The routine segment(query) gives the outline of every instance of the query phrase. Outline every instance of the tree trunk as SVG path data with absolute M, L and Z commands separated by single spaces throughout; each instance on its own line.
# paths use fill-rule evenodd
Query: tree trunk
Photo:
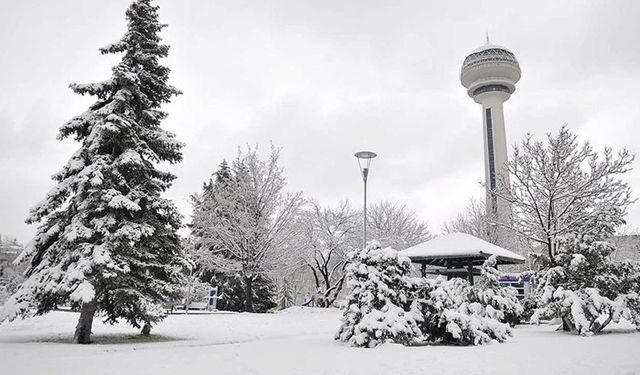
M 253 291 L 252 284 L 253 280 L 252 277 L 246 277 L 244 278 L 245 288 L 245 311 L 248 312 L 254 312 L 253 301 Z
M 563 317 L 562 320 L 563 321 L 562 330 L 566 332 L 575 332 L 576 330 L 575 325 L 570 321 L 568 317 Z
M 592 330 L 594 333 L 598 333 L 602 331 L 612 320 L 612 316 L 611 313 L 610 313 L 607 319 L 602 323 L 600 323 L 596 320 L 592 326 Z
M 141 331 L 141 334 L 144 336 L 149 336 L 150 334 L 151 328 L 152 328 L 150 324 L 149 323 L 145 323 Z
M 552 265 L 554 266 L 556 265 L 553 252 L 553 247 L 551 238 L 547 238 L 547 247 L 549 259 Z
M 93 319 L 96 309 L 97 305 L 95 300 L 87 303 L 82 304 L 80 316 L 75 330 L 73 342 L 77 344 L 89 344 L 92 326 Z

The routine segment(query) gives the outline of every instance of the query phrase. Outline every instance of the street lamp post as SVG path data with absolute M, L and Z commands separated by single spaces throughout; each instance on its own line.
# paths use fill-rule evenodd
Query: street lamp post
M 364 184 L 364 204 L 363 213 L 364 217 L 363 224 L 363 248 L 365 248 L 367 243 L 367 180 L 371 162 L 371 160 L 377 156 L 376 153 L 369 151 L 362 151 L 355 153 L 355 158 L 357 158 Z

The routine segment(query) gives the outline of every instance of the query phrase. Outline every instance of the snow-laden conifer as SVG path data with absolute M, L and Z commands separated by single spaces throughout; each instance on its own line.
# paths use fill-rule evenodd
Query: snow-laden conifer
M 536 290 L 537 302 L 540 307 L 535 311 L 531 319 L 535 324 L 543 318 L 562 318 L 564 330 L 575 331 L 583 335 L 591 335 L 599 332 L 611 322 L 618 322 L 623 318 L 633 323 L 640 331 L 640 264 L 630 262 L 614 263 L 608 257 L 614 249 L 611 244 L 592 234 L 586 235 L 573 235 L 562 240 L 554 260 L 555 266 L 540 272 L 537 277 L 538 285 Z
M 397 251 L 391 248 L 382 248 L 378 242 L 373 241 L 363 250 L 351 252 L 348 257 L 350 262 L 347 268 L 347 286 L 349 291 L 340 329 L 335 338 L 352 346 L 367 347 L 372 347 L 385 342 L 393 342 L 407 344 L 420 338 L 421 334 L 413 317 L 408 311 L 411 301 L 409 295 L 413 281 L 410 277 L 411 263 L 407 257 L 399 255 Z
M 500 285 L 499 280 L 501 273 L 497 268 L 497 257 L 494 255 L 487 259 L 480 268 L 481 272 L 481 276 L 473 289 L 473 294 L 470 298 L 485 305 L 485 316 L 492 318 L 504 323 L 508 323 L 513 326 L 518 323 L 524 311 L 523 307 L 517 297 L 517 290 L 510 286 L 504 286 Z
M 504 322 L 510 314 L 519 314 L 522 310 L 513 290 L 507 289 L 503 290 L 493 283 L 493 272 L 482 276 L 487 279 L 480 285 L 472 286 L 467 280 L 460 278 L 455 278 L 447 280 L 441 276 L 434 279 L 421 279 L 421 284 L 418 288 L 418 293 L 412 305 L 412 311 L 424 336 L 425 341 L 436 343 L 471 345 L 485 344 L 493 340 L 502 342 L 512 335 L 508 324 Z M 484 268 L 492 268 L 491 263 L 485 264 Z
M 182 144 L 176 140 L 173 134 L 161 128 L 160 123 L 168 115 L 159 108 L 180 92 L 168 83 L 169 69 L 158 62 L 168 55 L 169 46 L 162 44 L 158 34 L 165 25 L 158 22 L 157 7 L 149 0 L 135 0 L 126 12 L 127 31 L 121 40 L 100 50 L 104 54 L 123 54 L 122 59 L 112 70 L 112 76 L 105 81 L 91 84 L 71 84 L 72 90 L 81 95 L 90 94 L 98 100 L 85 112 L 61 126 L 58 139 L 72 137 L 81 144 L 67 163 L 53 178 L 58 184 L 31 210 L 27 223 L 41 223 L 36 234 L 20 258 L 28 262 L 27 279 L 5 305 L 0 315 L 0 321 L 45 313 L 67 303 L 82 310 L 75 334 L 75 342 L 88 343 L 94 313 L 99 312 L 109 323 L 123 319 L 135 327 L 145 326 L 144 332 L 163 317 L 160 302 L 173 293 L 180 278 L 180 265 L 183 258 L 176 230 L 180 227 L 180 216 L 172 203 L 160 196 L 170 185 L 175 176 L 154 167 L 159 162 L 180 162 Z
M 411 264 L 409 259 L 390 248 L 382 249 L 377 242 L 372 242 L 366 249 L 351 253 L 347 270 L 347 285 L 349 292 L 347 297 L 341 326 L 336 338 L 353 346 L 372 347 L 385 342 L 392 342 L 405 344 L 436 343 L 467 345 L 485 344 L 493 340 L 503 342 L 512 335 L 508 322 L 516 319 L 523 311 L 517 299 L 515 288 L 501 288 L 498 282 L 499 273 L 495 268 L 496 258 L 489 258 L 482 267 L 482 275 L 477 285 L 473 286 L 466 279 L 458 278 L 447 280 L 440 276 L 434 279 L 410 277 Z

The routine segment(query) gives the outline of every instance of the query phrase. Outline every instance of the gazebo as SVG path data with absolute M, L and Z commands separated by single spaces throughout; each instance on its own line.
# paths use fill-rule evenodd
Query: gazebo
M 466 277 L 473 285 L 473 275 L 480 275 L 480 269 L 475 268 L 482 265 L 490 256 L 496 255 L 498 265 L 519 264 L 525 263 L 525 258 L 515 253 L 471 235 L 463 233 L 450 233 L 403 250 L 399 253 L 408 257 L 414 263 L 421 264 L 421 273 L 423 277 L 429 274 L 447 275 L 447 277 Z

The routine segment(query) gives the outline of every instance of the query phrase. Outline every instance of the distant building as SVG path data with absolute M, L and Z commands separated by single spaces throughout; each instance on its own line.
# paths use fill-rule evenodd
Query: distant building
M 6 236 L 0 235 L 0 256 L 11 257 L 17 257 L 21 253 L 24 248 L 24 246 L 19 243 L 17 239 Z
M 640 235 L 622 235 L 616 236 L 609 240 L 616 249 L 610 256 L 613 261 L 618 262 L 629 260 L 630 261 L 640 261 Z
M 8 279 L 20 274 L 24 271 L 25 267 L 24 265 L 17 266 L 12 263 L 25 248 L 14 238 L 0 235 L 0 286 L 6 283 Z

